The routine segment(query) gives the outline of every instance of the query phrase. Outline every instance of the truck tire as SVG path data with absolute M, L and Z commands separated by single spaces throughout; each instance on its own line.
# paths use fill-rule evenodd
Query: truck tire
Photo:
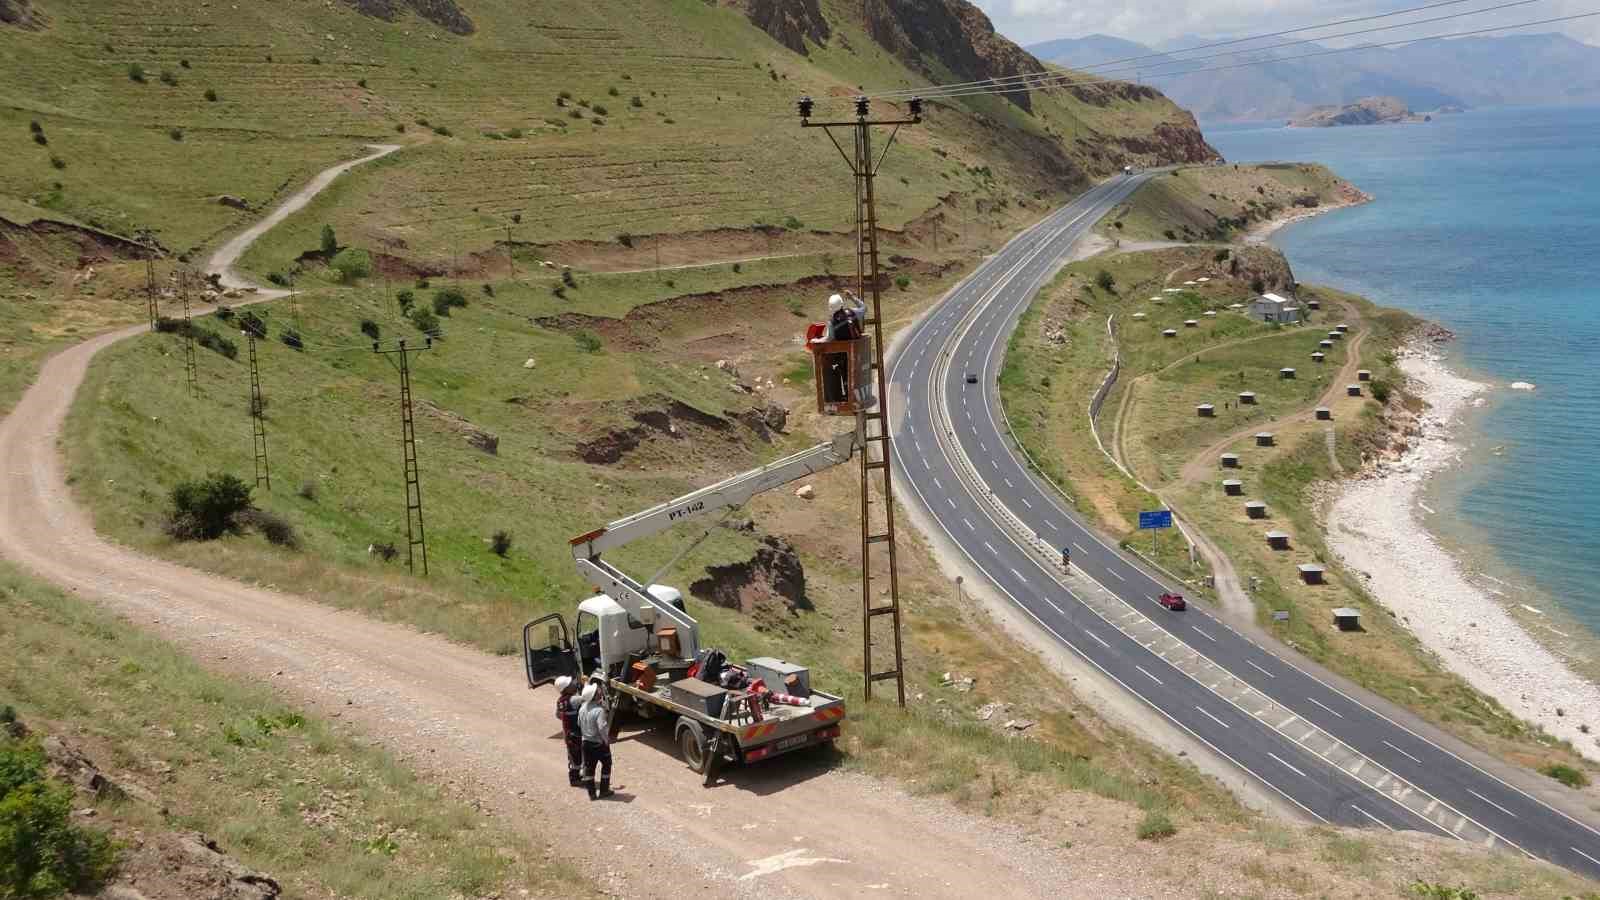
M 707 742 L 703 731 L 698 723 L 686 717 L 680 717 L 676 730 L 676 735 L 681 755 L 690 769 L 698 773 L 705 770 L 707 751 Z

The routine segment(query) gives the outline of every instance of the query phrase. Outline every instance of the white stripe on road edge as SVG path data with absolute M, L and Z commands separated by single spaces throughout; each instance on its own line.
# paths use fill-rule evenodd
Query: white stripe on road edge
M 1472 789 L 1468 788 L 1466 791 L 1486 803 L 1494 807 L 1512 818 L 1518 818 L 1515 814 L 1499 804 L 1498 804 Z
M 1339 718 L 1343 718 L 1343 715 L 1329 707 L 1325 704 L 1313 698 L 1307 697 L 1307 700 L 1315 704 Z
M 1381 742 L 1390 748 L 1412 760 L 1414 762 L 1420 765 L 1422 762 L 1419 758 L 1405 751 L 1386 740 Z
M 1244 661 L 1270 678 L 1276 678 L 1273 674 L 1252 661 L 1248 660 Z
M 1191 628 L 1209 640 L 1216 642 L 1216 639 L 1212 636 L 1198 627 L 1191 625 Z
M 1083 633 L 1098 643 L 1103 647 L 1109 649 L 1110 644 L 1092 632 L 1084 628 Z
M 1596 858 L 1575 847 L 1570 847 L 1570 849 L 1597 865 L 1600 865 L 1600 859 L 1596 859 Z
M 1267 755 L 1287 768 L 1303 777 L 1310 778 L 1305 773 L 1272 752 L 1268 751 Z
M 1358 806 L 1351 804 L 1351 808 L 1360 813 L 1367 818 L 1392 832 L 1396 829 L 1366 811 Z
M 1228 728 L 1229 726 L 1219 718 L 1207 710 L 1203 707 L 1196 705 L 1197 710 L 1224 728 Z
M 1160 679 L 1150 673 L 1141 666 L 1136 664 L 1136 669 L 1137 669 L 1159 685 L 1164 683 Z

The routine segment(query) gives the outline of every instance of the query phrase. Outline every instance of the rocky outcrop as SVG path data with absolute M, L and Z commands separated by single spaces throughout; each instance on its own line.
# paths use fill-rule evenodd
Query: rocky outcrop
M 744 412 L 732 414 L 732 417 L 752 430 L 762 440 L 770 443 L 774 434 L 782 434 L 786 426 L 788 413 L 786 408 L 773 402 L 763 407 L 754 407 Z
M 820 8 L 818 0 L 733 0 L 733 5 L 743 9 L 750 21 L 788 49 L 802 55 L 808 55 L 806 40 L 819 45 L 825 44 L 831 34 L 831 29 Z
M 403 10 L 408 9 L 422 18 L 458 35 L 472 34 L 476 27 L 453 0 L 343 0 L 362 14 L 392 22 L 398 21 Z
M 629 428 L 612 430 L 593 438 L 576 442 L 574 450 L 584 462 L 599 465 L 611 465 L 620 462 L 623 457 L 647 441 L 661 439 L 676 441 L 688 437 L 693 429 L 708 432 L 723 432 L 732 427 L 728 421 L 701 411 L 676 400 L 669 400 L 659 407 L 648 407 L 636 410 L 631 417 L 636 424 Z M 646 398 L 646 402 L 662 402 L 663 397 Z
M 26 30 L 39 30 L 47 26 L 47 20 L 43 14 L 31 8 L 30 0 L 0 0 L 0 25 L 7 25 Z
M 1408 122 L 1426 121 L 1428 117 L 1414 114 L 1402 100 L 1394 97 L 1369 97 L 1341 106 L 1330 106 L 1318 107 L 1306 115 L 1292 120 L 1288 123 L 1290 127 L 1326 127 L 1401 123 Z
M 806 583 L 802 562 L 792 546 L 782 538 L 770 535 L 762 538 L 762 545 L 749 561 L 706 568 L 707 576 L 692 583 L 689 589 L 693 596 L 721 607 L 751 612 L 759 602 L 781 601 L 789 611 L 811 610 L 814 606 L 806 596 Z
M 864 11 L 867 29 L 871 38 L 911 67 L 931 77 L 935 83 L 999 78 L 1041 71 L 1044 64 L 1012 42 L 996 33 L 987 15 L 966 0 L 865 0 Z M 1031 111 L 1033 105 L 1028 91 L 1001 95 L 1020 108 Z

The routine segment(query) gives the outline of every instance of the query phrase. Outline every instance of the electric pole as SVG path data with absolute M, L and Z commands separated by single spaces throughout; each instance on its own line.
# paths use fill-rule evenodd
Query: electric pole
M 514 261 L 512 239 L 512 227 L 510 223 L 505 225 L 507 241 L 506 240 L 508 265 L 510 280 L 515 281 L 516 277 L 516 273 Z
M 905 706 L 905 692 L 891 472 L 891 455 L 881 303 L 881 279 L 874 180 L 901 126 L 922 122 L 922 99 L 913 97 L 908 103 L 910 119 L 870 120 L 869 100 L 865 96 L 854 99 L 855 119 L 830 122 L 811 122 L 813 100 L 804 96 L 798 104 L 802 127 L 822 127 L 849 166 L 854 176 L 856 223 L 856 276 L 858 297 L 870 296 L 871 310 L 862 325 L 871 329 L 873 360 L 871 366 L 876 388 L 876 406 L 857 414 L 857 432 L 862 440 L 860 475 L 864 698 L 871 700 L 874 682 L 892 680 L 896 683 L 898 705 Z M 894 668 L 876 672 L 872 663 L 874 622 L 887 616 L 894 658 Z M 874 545 L 885 544 L 889 580 L 887 603 L 875 603 L 872 594 L 871 551 Z M 871 507 L 871 473 L 881 472 L 882 530 L 875 530 Z M 873 126 L 893 126 L 882 152 L 875 157 L 871 141 Z M 853 154 L 845 152 L 832 129 L 850 129 L 854 139 Z M 872 450 L 876 444 L 879 457 L 874 461 Z
M 427 337 L 423 348 L 408 348 L 406 340 L 400 339 L 394 348 L 384 350 L 376 340 L 372 345 L 375 353 L 388 356 L 399 372 L 400 381 L 402 445 L 407 508 L 408 568 L 415 575 L 418 547 L 423 575 L 428 575 L 422 499 L 416 449 L 409 364 L 409 355 L 431 349 L 431 337 Z
M 140 234 L 142 244 L 144 248 L 147 302 L 147 313 L 151 332 L 156 330 L 159 317 L 158 296 L 154 262 L 155 256 L 155 244 L 152 233 L 147 230 L 142 230 Z
M 191 299 L 190 294 L 195 276 L 192 272 L 185 270 L 180 275 L 180 294 L 182 299 L 186 378 L 188 391 L 193 398 L 198 399 L 200 395 L 198 380 L 194 331 L 191 318 Z
M 250 371 L 250 413 L 252 424 L 256 486 L 264 486 L 270 491 L 270 470 L 267 451 L 267 438 L 264 419 L 265 403 L 261 389 L 257 348 L 257 338 L 261 336 L 256 329 L 247 325 L 243 330 L 247 340 Z

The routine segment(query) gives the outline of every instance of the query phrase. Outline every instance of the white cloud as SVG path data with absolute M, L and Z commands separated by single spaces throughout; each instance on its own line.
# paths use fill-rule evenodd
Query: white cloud
M 1144 0 L 1136 5 L 1120 0 L 974 0 L 993 20 L 997 30 L 1021 44 L 1100 33 L 1152 45 L 1190 35 L 1227 37 L 1263 33 L 1420 5 L 1426 0 L 1177 0 Z M 1474 16 L 1375 35 L 1370 39 L 1381 40 L 1474 29 L 1499 24 L 1510 24 L 1594 11 L 1585 0 L 1550 0 L 1482 16 Z M 1579 40 L 1600 46 L 1600 17 L 1526 29 L 1531 33 L 1557 30 Z M 1412 16 L 1427 17 L 1478 8 L 1475 3 Z

